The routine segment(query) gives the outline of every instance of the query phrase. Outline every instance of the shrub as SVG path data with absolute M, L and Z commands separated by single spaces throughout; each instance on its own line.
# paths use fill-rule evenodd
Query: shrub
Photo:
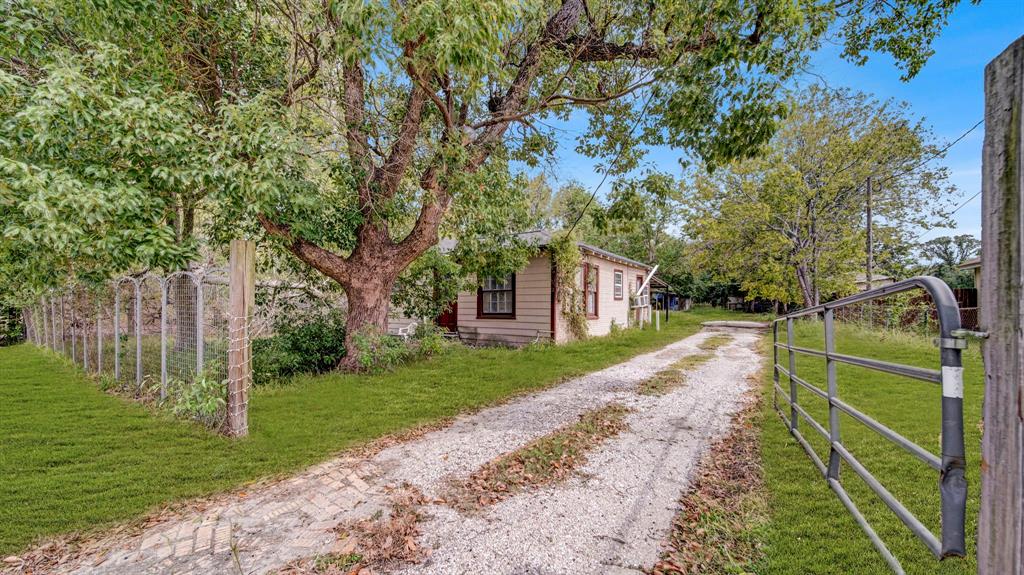
M 253 341 L 253 384 L 258 385 L 280 382 L 298 374 L 324 372 L 334 368 L 345 354 L 345 324 L 343 314 L 337 310 L 324 313 L 315 313 L 297 317 L 293 315 L 276 327 L 274 336 Z
M 422 323 L 417 326 L 415 333 L 413 344 L 416 348 L 415 351 L 417 356 L 424 357 L 436 355 L 444 352 L 450 344 L 443 335 L 445 329 L 430 323 Z
M 613 318 L 610 323 L 609 336 L 615 336 L 619 335 L 626 329 Z
M 12 307 L 0 303 L 0 346 L 12 345 L 20 342 L 23 338 L 23 326 L 20 311 Z
M 170 382 L 169 389 L 169 398 L 171 402 L 171 409 L 175 416 L 195 420 L 212 429 L 218 429 L 223 425 L 226 415 L 227 380 L 214 378 L 205 375 L 190 384 L 185 382 L 177 381 Z
M 408 340 L 371 330 L 356 335 L 354 342 L 360 368 L 365 371 L 378 372 L 392 369 L 410 360 L 442 354 L 450 345 L 442 335 L 444 330 L 430 323 L 419 323 L 416 328 L 413 337 Z
M 368 329 L 354 335 L 353 342 L 359 366 L 363 371 L 378 372 L 394 368 L 414 356 L 414 350 L 405 340 L 382 333 L 374 329 Z

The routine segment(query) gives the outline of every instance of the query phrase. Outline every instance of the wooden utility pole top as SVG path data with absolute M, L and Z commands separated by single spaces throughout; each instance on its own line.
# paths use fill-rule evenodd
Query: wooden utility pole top
M 866 282 L 866 287 L 868 290 L 872 289 L 874 260 L 873 255 L 873 218 L 872 177 L 868 176 L 866 182 L 866 249 L 867 253 L 866 270 L 865 278 Z
M 981 328 L 990 334 L 983 345 L 985 373 L 984 427 L 981 468 L 981 505 L 979 521 L 978 562 L 980 575 L 1024 575 L 1024 287 L 1024 204 L 1021 197 L 1024 184 L 1024 143 L 1022 136 L 1024 117 L 1024 37 L 1020 37 L 985 68 L 985 130 L 982 178 L 982 277 L 980 295 Z

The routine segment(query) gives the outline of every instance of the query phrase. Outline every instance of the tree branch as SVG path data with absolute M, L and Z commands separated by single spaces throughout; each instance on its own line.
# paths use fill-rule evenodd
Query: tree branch
M 294 235 L 289 226 L 275 222 L 263 214 L 259 214 L 257 218 L 261 225 L 268 233 L 285 241 L 287 249 L 304 262 L 344 286 L 348 286 L 351 280 L 348 263 L 345 259 L 309 241 Z
M 413 78 L 413 84 L 407 100 L 406 112 L 391 151 L 383 165 L 376 173 L 376 178 L 380 185 L 380 194 L 387 199 L 395 194 L 412 158 L 421 124 L 423 107 L 428 93 L 418 80 L 418 75 L 410 62 L 408 66 L 408 72 Z

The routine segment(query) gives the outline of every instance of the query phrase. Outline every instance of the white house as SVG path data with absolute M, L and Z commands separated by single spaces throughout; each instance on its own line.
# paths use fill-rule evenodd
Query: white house
M 476 290 L 460 292 L 450 311 L 438 319 L 439 324 L 458 334 L 460 339 L 469 343 L 517 345 L 546 340 L 561 343 L 573 339 L 567 320 L 562 314 L 555 287 L 555 272 L 550 254 L 546 248 L 551 239 L 551 232 L 541 231 L 524 234 L 527 240 L 541 249 L 521 271 L 504 277 L 479 277 Z M 641 295 L 649 296 L 649 278 L 654 270 L 650 265 L 580 242 L 582 264 L 576 275 L 583 294 L 588 333 L 593 336 L 606 335 L 611 331 L 613 323 L 623 327 L 634 324 L 638 311 L 630 306 L 639 289 L 646 284 Z

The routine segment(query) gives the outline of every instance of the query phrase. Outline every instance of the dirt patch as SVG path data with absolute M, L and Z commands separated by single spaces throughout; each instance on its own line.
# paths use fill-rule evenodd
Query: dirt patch
M 682 385 L 685 381 L 685 374 L 680 369 L 670 369 L 657 372 L 655 375 L 641 382 L 637 388 L 637 393 L 644 395 L 662 395 Z
M 384 572 L 388 572 L 406 565 L 418 563 L 429 554 L 429 550 L 421 547 L 417 542 L 420 531 L 420 524 L 424 517 L 422 508 L 426 501 L 420 490 L 405 484 L 391 493 L 391 510 L 386 516 L 382 513 L 350 524 L 342 524 L 335 529 L 338 539 L 328 554 L 293 562 L 279 571 L 277 575 L 373 575 Z
M 705 352 L 684 356 L 673 364 L 670 369 L 660 371 L 637 386 L 637 393 L 644 395 L 663 395 L 684 384 L 686 380 L 685 372 L 693 370 L 714 358 L 713 351 L 733 341 L 732 335 L 720 334 L 710 336 L 696 346 Z
M 760 460 L 760 439 L 756 423 L 759 412 L 760 391 L 753 391 L 747 394 L 745 406 L 732 423 L 729 434 L 714 444 L 702 459 L 690 488 L 681 499 L 681 509 L 674 518 L 667 547 L 660 560 L 647 572 L 651 575 L 680 575 L 698 573 L 744 573 L 761 555 L 759 531 L 767 521 L 767 497 Z
M 722 346 L 727 344 L 733 340 L 733 336 L 726 334 L 717 334 L 708 337 L 698 344 L 699 348 L 705 351 L 713 351 Z
M 514 494 L 540 486 L 561 482 L 568 478 L 587 461 L 586 454 L 607 439 L 620 433 L 628 428 L 625 419 L 630 410 L 622 405 L 614 403 L 582 414 L 578 421 L 563 427 L 516 450 L 505 454 L 486 464 L 464 481 L 456 483 L 443 501 L 458 509 L 466 511 L 477 509 L 496 503 Z

